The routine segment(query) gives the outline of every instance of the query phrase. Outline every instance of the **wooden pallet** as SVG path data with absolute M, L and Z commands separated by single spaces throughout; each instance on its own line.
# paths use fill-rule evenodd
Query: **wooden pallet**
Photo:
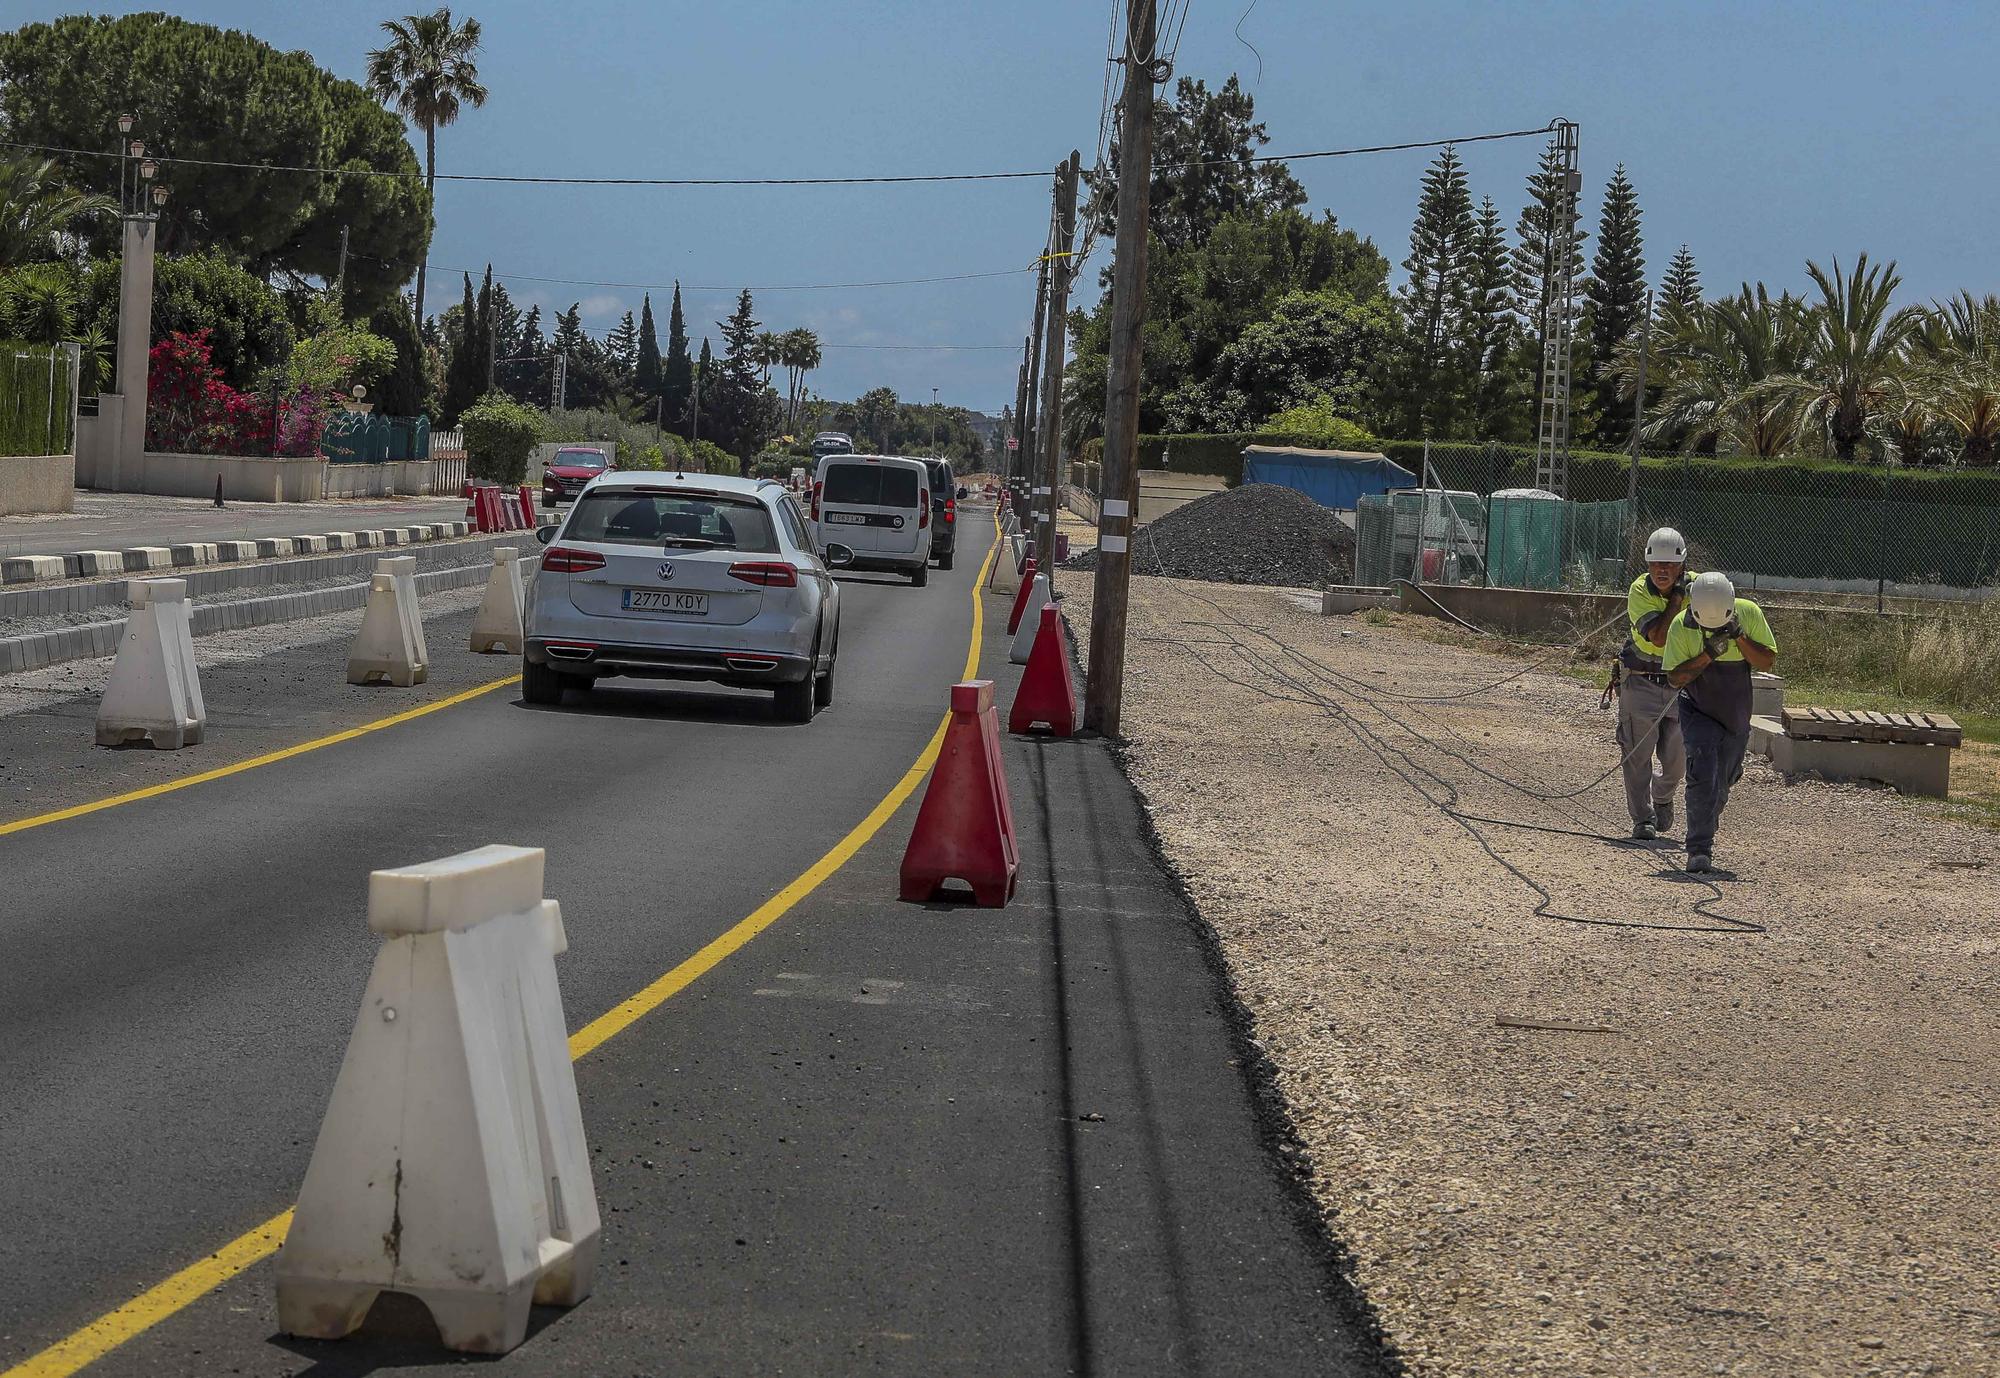
M 1800 705 L 1785 707 L 1781 715 L 1786 735 L 1797 739 L 1878 742 L 1959 747 L 1962 743 L 1962 729 L 1951 717 L 1942 714 L 1888 713 L 1860 710 L 1844 710 Z

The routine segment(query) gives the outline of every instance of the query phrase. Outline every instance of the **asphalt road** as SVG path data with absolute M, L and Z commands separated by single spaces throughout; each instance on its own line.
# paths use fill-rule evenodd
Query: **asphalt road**
M 916 802 L 775 926 L 577 1065 L 605 1233 L 597 1293 L 574 1312 L 540 1310 L 529 1342 L 494 1367 L 519 1374 L 856 1372 L 1373 1372 L 1322 1238 L 1304 1216 L 1254 1107 L 1225 990 L 1182 903 L 1149 847 L 1139 804 L 1103 744 L 1011 741 L 1006 751 L 1025 858 L 1021 896 L 1004 911 L 896 903 L 895 874 Z M 375 946 L 363 922 L 366 873 L 494 841 L 544 847 L 571 944 L 558 966 L 572 1029 L 615 1005 L 756 909 L 864 819 L 921 753 L 965 664 L 975 558 L 924 588 L 857 577 L 846 584 L 838 703 L 809 726 L 777 723 L 764 696 L 674 688 L 599 689 L 588 706 L 530 710 L 510 685 L 412 721 L 185 789 L 0 837 L 0 1210 L 0 1366 L 25 1359 L 283 1209 L 300 1182 Z M 206 677 L 212 742 L 175 756 L 91 749 L 88 701 L 0 720 L 0 820 L 71 805 L 245 758 L 488 682 L 513 666 L 465 654 L 465 617 L 433 624 L 434 682 L 413 693 L 347 687 L 338 644 L 307 645 Z M 276 1335 L 267 1261 L 194 1301 L 93 1364 L 91 1374 L 356 1374 L 452 1369 L 410 1308 L 381 1305 L 369 1335 L 330 1345 Z M 1007 699 L 1018 676 L 989 617 L 983 665 Z
M 0 556 L 66 553 L 76 551 L 328 533 L 455 520 L 463 517 L 464 499 L 414 497 L 295 503 L 233 502 L 218 510 L 208 500 L 78 491 L 73 513 L 0 518 Z

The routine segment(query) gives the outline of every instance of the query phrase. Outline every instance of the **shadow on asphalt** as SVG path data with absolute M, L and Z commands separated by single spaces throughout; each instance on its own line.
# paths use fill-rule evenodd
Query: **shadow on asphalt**
M 272 1334 L 268 1343 L 312 1362 L 310 1366 L 292 1378 L 364 1378 L 383 1371 L 445 1365 L 479 1365 L 495 1362 L 506 1356 L 458 1354 L 445 1349 L 427 1309 L 414 1297 L 386 1291 L 378 1296 L 361 1328 L 346 1338 L 331 1341 L 303 1339 L 281 1334 Z M 562 1307 L 534 1306 L 531 1311 L 524 1349 L 538 1334 L 568 1314 Z
M 773 727 L 801 726 L 777 717 L 773 698 L 767 693 L 752 690 L 726 692 L 632 686 L 628 688 L 599 687 L 581 694 L 568 693 L 560 706 L 530 705 L 517 696 L 510 705 L 527 712 L 601 718 L 716 723 L 737 723 L 748 726 Z

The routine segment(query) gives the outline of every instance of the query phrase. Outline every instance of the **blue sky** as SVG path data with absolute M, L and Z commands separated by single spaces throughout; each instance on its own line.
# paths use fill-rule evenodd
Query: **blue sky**
M 1191 0 L 1176 71 L 1217 83 L 1240 71 L 1280 153 L 1541 126 L 1557 114 L 1579 121 L 1589 224 L 1611 165 L 1622 160 L 1638 190 L 1654 280 L 1677 244 L 1689 243 L 1712 294 L 1745 279 L 1800 289 L 1806 261 L 1867 252 L 1901 261 L 1907 300 L 2000 289 L 1991 228 L 2000 221 L 2000 125 L 1991 112 L 2000 60 L 2000 6 L 1971 3 L 1335 3 L 1325 0 Z M 659 176 L 831 175 L 1050 168 L 1073 147 L 1095 148 L 1109 0 L 1019 0 L 1007 5 L 889 0 L 729 0 L 725 3 L 472 0 L 487 33 L 481 67 L 493 99 L 440 136 L 440 170 Z M 1046 233 L 1046 181 L 887 188 L 704 189 L 441 187 L 433 265 L 628 283 L 684 282 L 691 330 L 715 335 L 736 288 L 987 272 L 1026 265 Z M 1027 274 L 956 283 L 837 291 L 758 291 L 758 314 L 768 329 L 811 325 L 829 345 L 985 345 L 987 350 L 829 348 L 813 389 L 844 398 L 875 385 L 993 411 L 1010 398 L 1034 284 Z M 358 80 L 379 19 L 416 5 L 209 0 L 175 7 L 188 18 L 243 29 Z M 1401 260 L 1425 153 L 1297 164 L 1312 200 Z M 1511 226 L 1537 146 L 1526 140 L 1464 149 L 1475 197 L 1491 194 Z M 597 332 L 640 303 L 639 289 L 509 281 L 510 292 L 551 312 L 579 299 Z M 7 23 L 50 17 L 76 6 L 9 0 Z M 432 309 L 456 299 L 457 273 L 432 274 Z

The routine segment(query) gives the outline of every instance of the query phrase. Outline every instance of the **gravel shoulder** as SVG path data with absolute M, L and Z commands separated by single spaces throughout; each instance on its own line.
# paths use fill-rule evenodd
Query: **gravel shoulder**
M 2000 835 L 1943 820 L 1880 790 L 1784 780 L 1753 763 L 1725 815 L 1713 889 L 1683 874 L 1679 849 L 1622 843 L 1623 809 L 1613 780 L 1553 802 L 1527 795 L 1575 791 L 1615 763 L 1611 715 L 1596 710 L 1596 688 L 1538 669 L 1448 703 L 1392 698 L 1479 690 L 1524 664 L 1309 610 L 1273 591 L 1143 578 L 1133 583 L 1125 713 L 1129 765 L 1169 857 L 1216 936 L 1311 1163 L 1310 1189 L 1413 1374 L 1967 1374 L 2000 1372 L 2000 1211 L 1993 1191 L 2000 1032 L 1994 961 Z M 1089 580 L 1059 580 L 1078 638 L 1087 636 Z M 1500 1020 L 1581 1025 L 1598 1032 L 1512 1026 Z M 1455 820 L 1457 810 L 1543 829 Z

